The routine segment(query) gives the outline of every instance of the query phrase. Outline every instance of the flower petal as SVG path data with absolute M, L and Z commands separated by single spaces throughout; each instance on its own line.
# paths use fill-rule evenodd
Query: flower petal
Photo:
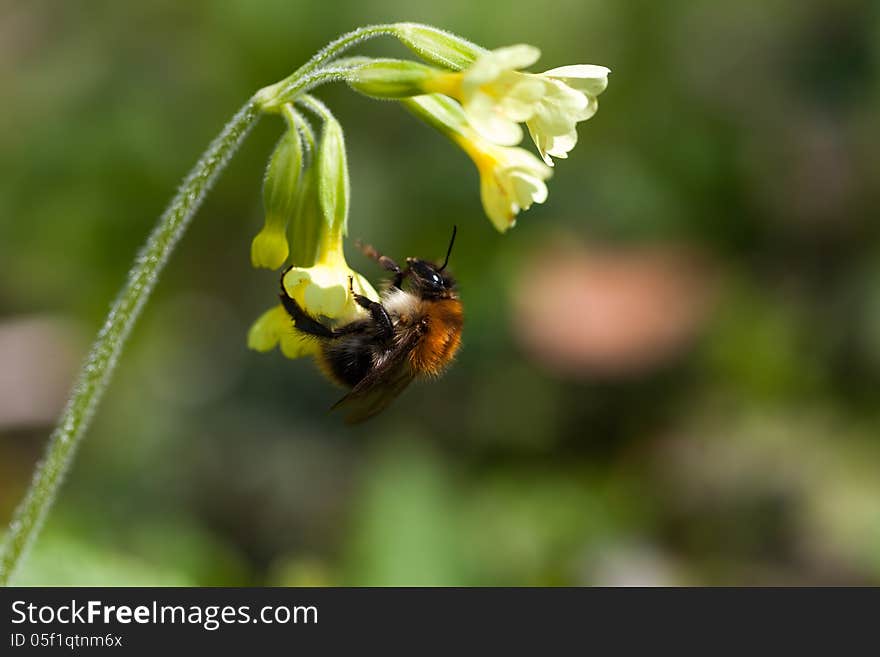
M 540 49 L 534 46 L 526 44 L 518 44 L 494 49 L 487 57 L 491 57 L 494 63 L 501 68 L 511 70 L 523 69 L 532 65 L 540 59 L 541 53 Z
M 534 115 L 527 123 L 530 134 L 542 158 L 548 165 L 552 165 L 551 156 L 565 158 L 577 143 L 576 123 L 592 118 L 598 108 L 597 97 L 572 88 L 560 79 L 548 79 L 548 93 L 538 106 Z M 578 69 L 583 67 L 562 67 Z
M 289 358 L 295 358 L 317 352 L 317 345 L 316 341 L 295 330 L 292 320 L 280 304 L 262 314 L 251 327 L 248 333 L 248 347 L 261 352 L 268 352 L 280 344 L 282 353 Z
M 504 163 L 504 168 L 510 170 L 517 170 L 527 172 L 543 180 L 552 176 L 552 170 L 546 166 L 536 157 L 530 152 L 522 148 L 505 148 L 504 151 L 502 159 Z
M 497 110 L 493 100 L 487 94 L 478 94 L 464 107 L 471 125 L 480 135 L 496 144 L 508 146 L 518 144 L 522 138 L 522 130 L 517 122 L 510 119 L 501 112 Z
M 485 143 L 474 142 L 471 146 L 478 152 L 475 160 L 480 171 L 481 179 L 481 197 L 485 212 L 497 229 L 502 233 L 514 225 L 516 216 L 522 210 L 526 209 L 536 202 L 540 203 L 545 201 L 548 193 L 547 188 L 543 181 L 551 175 L 553 171 L 529 152 L 519 147 L 503 147 Z
M 530 135 L 542 159 L 548 166 L 553 167 L 554 165 L 552 158 L 548 154 L 547 149 L 550 141 L 550 137 L 537 129 L 534 121 L 529 121 L 527 125 Z
M 260 267 L 270 269 L 278 269 L 287 259 L 289 252 L 289 247 L 286 234 L 286 226 L 282 223 L 267 223 L 263 228 L 254 238 L 251 245 L 251 259 L 253 267 Z
M 598 111 L 598 100 L 594 95 L 587 98 L 589 101 L 587 105 L 575 115 L 577 121 L 580 122 L 590 119 Z
M 533 203 L 543 203 L 548 198 L 548 190 L 545 184 L 541 179 L 523 172 L 512 172 L 509 176 L 516 204 L 523 210 L 527 210 Z
M 546 148 L 547 153 L 557 158 L 564 159 L 568 157 L 567 153 L 574 149 L 578 140 L 577 130 L 573 128 L 571 132 L 565 135 L 558 135 L 550 137 L 549 142 Z
M 282 283 L 288 295 L 293 297 L 295 292 L 303 283 L 311 280 L 310 268 L 292 267 L 285 272 L 282 279 Z
M 358 308 L 349 293 L 349 276 L 355 278 L 360 288 L 366 289 L 361 278 L 348 268 L 343 259 L 342 264 L 320 264 L 307 268 L 292 267 L 284 276 L 283 285 L 288 295 L 299 303 L 306 312 L 315 317 L 325 317 L 336 319 L 356 313 Z
M 286 314 L 282 306 L 278 305 L 263 313 L 254 323 L 249 330 L 247 342 L 249 348 L 262 352 L 270 351 L 278 344 L 283 328 L 291 324 L 290 318 Z
M 516 122 L 525 122 L 534 114 L 537 105 L 544 96 L 546 88 L 545 82 L 539 79 L 517 74 L 515 79 L 503 97 L 498 100 L 497 105 L 507 118 Z
M 337 282 L 327 285 L 321 285 L 315 282 L 306 285 L 303 292 L 304 308 L 308 308 L 308 312 L 316 316 L 337 317 L 341 315 L 349 295 L 348 288 L 348 280 L 341 284 Z
M 511 199 L 498 177 L 492 171 L 481 175 L 481 199 L 485 213 L 499 232 L 504 232 L 511 227 L 516 213 Z
M 563 81 L 569 86 L 590 95 L 596 96 L 600 94 L 607 88 L 610 71 L 607 67 L 594 65 L 569 65 L 545 71 L 543 75 Z

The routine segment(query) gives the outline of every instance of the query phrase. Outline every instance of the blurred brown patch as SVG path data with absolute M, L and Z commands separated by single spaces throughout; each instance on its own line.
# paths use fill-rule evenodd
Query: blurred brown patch
M 51 425 L 59 415 L 71 386 L 74 370 L 82 356 L 82 346 L 79 334 L 66 321 L 50 318 L 21 318 L 0 321 L 0 421 L 0 429 L 38 428 Z
M 615 377 L 642 373 L 669 361 L 693 340 L 705 319 L 713 289 L 709 269 L 697 254 L 675 245 L 657 245 L 629 247 L 573 244 L 559 240 L 541 248 L 526 263 L 515 291 L 515 332 L 521 344 L 533 358 L 548 368 L 564 375 L 595 375 Z

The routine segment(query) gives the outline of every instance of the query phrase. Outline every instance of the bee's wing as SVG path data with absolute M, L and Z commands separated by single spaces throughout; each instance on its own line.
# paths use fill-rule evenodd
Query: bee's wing
M 363 422 L 384 410 L 412 381 L 415 375 L 409 363 L 409 354 L 419 339 L 418 334 L 413 333 L 394 348 L 382 365 L 374 369 L 366 376 L 344 397 L 331 408 L 347 407 L 346 422 L 352 424 Z

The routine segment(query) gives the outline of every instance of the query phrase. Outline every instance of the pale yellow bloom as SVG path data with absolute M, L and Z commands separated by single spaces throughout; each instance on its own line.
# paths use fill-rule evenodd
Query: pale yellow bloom
M 342 252 L 341 234 L 337 234 L 321 251 L 321 259 L 312 267 L 292 267 L 283 276 L 284 289 L 309 315 L 329 324 L 345 324 L 360 315 L 366 316 L 366 311 L 357 305 L 351 293 L 349 282 L 350 276 L 355 292 L 375 300 L 380 299 L 375 290 L 365 278 L 347 265 Z M 294 358 L 315 353 L 318 344 L 315 340 L 295 330 L 293 320 L 280 304 L 263 313 L 252 326 L 248 335 L 248 347 L 260 351 L 269 351 L 279 345 L 283 354 L 289 358 Z
M 297 223 L 291 233 L 308 244 L 294 244 L 293 254 L 299 257 L 298 265 L 286 269 L 281 282 L 286 294 L 295 301 L 306 314 L 330 326 L 344 324 L 367 312 L 355 302 L 352 291 L 377 301 L 379 296 L 367 280 L 349 267 L 344 257 L 343 242 L 347 221 L 349 186 L 345 148 L 341 128 L 326 108 L 314 101 L 316 107 L 323 112 L 324 126 L 315 165 L 309 168 L 296 190 L 300 196 L 295 196 L 288 213 L 294 216 Z M 296 331 L 293 319 L 280 304 L 264 312 L 252 326 L 248 335 L 248 346 L 258 351 L 268 351 L 279 345 L 284 355 L 290 358 L 315 353 L 318 343 L 306 334 Z M 276 223 L 268 221 L 266 226 L 254 242 L 254 250 L 274 237 Z M 300 117 L 292 113 L 292 123 L 297 130 L 302 125 L 311 148 L 311 131 Z M 282 231 L 286 259 L 288 242 Z M 277 262 L 280 250 L 272 261 Z
M 498 145 L 484 138 L 471 127 L 461 106 L 449 97 L 436 93 L 406 99 L 402 102 L 412 112 L 439 130 L 457 144 L 469 155 L 476 165 L 480 175 L 480 187 L 482 204 L 487 215 L 497 229 L 502 232 L 513 226 L 519 212 L 527 209 L 534 203 L 542 203 L 549 197 L 545 181 L 552 175 L 552 170 L 524 148 Z
M 532 138 L 545 162 L 552 167 L 551 156 L 564 158 L 577 142 L 576 124 L 593 116 L 598 108 L 597 98 L 607 86 L 608 69 L 602 66 L 584 65 L 565 66 L 537 74 L 520 71 L 538 61 L 541 52 L 533 46 L 521 44 L 486 52 L 464 71 L 440 74 L 423 85 L 427 91 L 442 93 L 460 101 L 469 123 L 482 137 L 500 145 L 511 146 L 519 143 L 523 137 L 520 123 L 526 122 Z
M 339 256 L 329 260 L 325 259 L 310 267 L 292 267 L 284 274 L 283 283 L 286 293 L 312 316 L 326 318 L 343 322 L 350 321 L 363 310 L 355 302 L 350 290 L 349 277 L 356 293 L 378 300 L 378 295 L 366 279 L 349 267 L 339 251 Z
M 498 146 L 474 134 L 469 137 L 463 134 L 453 137 L 472 159 L 476 165 L 480 175 L 481 200 L 486 214 L 499 231 L 503 232 L 515 225 L 516 218 L 520 211 L 529 209 L 533 203 L 543 203 L 548 198 L 548 190 L 545 182 L 552 174 L 552 170 L 529 152 L 519 147 Z
M 534 114 L 527 122 L 530 134 L 544 161 L 549 165 L 554 165 L 551 157 L 566 158 L 577 142 L 576 124 L 592 117 L 598 109 L 598 96 L 607 88 L 609 69 L 603 66 L 587 65 L 571 65 L 549 70 L 539 75 L 545 82 L 545 94 L 536 106 Z
M 287 228 L 284 222 L 266 221 L 265 225 L 254 238 L 251 245 L 251 261 L 253 266 L 271 269 L 278 269 L 287 258 L 289 253 L 289 245 L 287 239 Z
M 279 141 L 270 159 L 264 181 L 263 192 L 265 211 L 265 220 L 263 228 L 252 241 L 251 250 L 251 260 L 254 267 L 277 269 L 284 263 L 289 254 L 289 245 L 287 239 L 287 225 L 295 210 L 301 175 L 303 157 L 299 130 L 291 121 L 286 132 Z
M 287 357 L 292 359 L 315 353 L 317 349 L 317 342 L 298 332 L 294 328 L 291 318 L 280 304 L 278 304 L 261 315 L 251 327 L 248 333 L 247 342 L 249 348 L 262 352 L 270 351 L 280 344 L 281 351 Z
M 425 85 L 427 91 L 443 93 L 459 100 L 472 127 L 483 137 L 497 144 L 511 146 L 519 143 L 523 135 L 520 125 L 534 114 L 536 104 L 544 94 L 544 82 L 536 78 L 516 71 L 534 64 L 540 58 L 540 50 L 532 46 L 521 44 L 490 51 L 478 58 L 471 66 L 461 72 L 441 74 Z

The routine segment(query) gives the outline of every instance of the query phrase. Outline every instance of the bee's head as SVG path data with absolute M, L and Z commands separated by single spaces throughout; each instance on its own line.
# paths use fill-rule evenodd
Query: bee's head
M 454 281 L 448 274 L 444 274 L 443 269 L 430 262 L 414 258 L 408 258 L 410 284 L 421 296 L 430 297 L 437 297 L 448 296 L 454 287 Z
M 445 260 L 441 266 L 437 266 L 431 262 L 414 258 L 407 258 L 408 267 L 412 286 L 420 295 L 431 298 L 448 297 L 454 294 L 455 283 L 452 277 L 444 273 L 454 244 L 457 228 L 454 226 L 452 237 L 450 241 Z

